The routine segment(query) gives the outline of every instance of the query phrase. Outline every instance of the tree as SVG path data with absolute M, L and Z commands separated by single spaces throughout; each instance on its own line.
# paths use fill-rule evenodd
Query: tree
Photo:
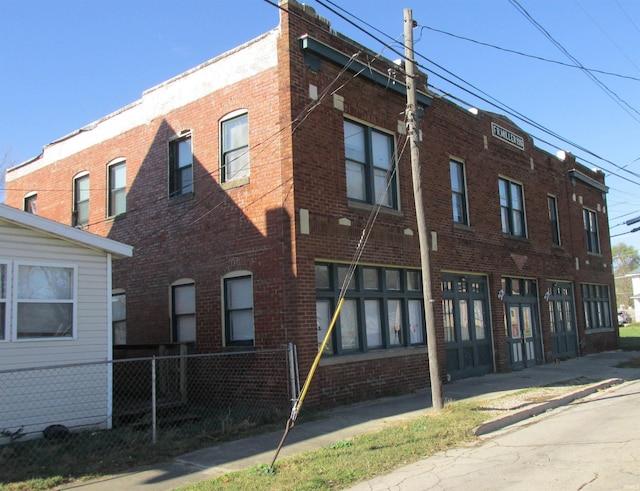
M 613 246 L 612 250 L 613 262 L 613 268 L 616 290 L 616 301 L 618 306 L 628 306 L 632 303 L 631 298 L 633 294 L 631 278 L 624 276 L 636 269 L 640 266 L 640 257 L 638 251 L 633 247 L 623 243 L 620 243 Z

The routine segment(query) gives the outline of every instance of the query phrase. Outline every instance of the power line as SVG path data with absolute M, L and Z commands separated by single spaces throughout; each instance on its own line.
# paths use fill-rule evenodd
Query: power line
M 639 119 L 631 113 L 633 112 L 640 115 L 638 111 L 621 98 L 612 90 L 602 82 L 592 73 L 591 73 L 560 43 L 537 21 L 533 17 L 517 0 L 509 0 L 510 3 L 555 46 L 571 60 L 579 66 L 583 72 L 613 100 L 620 107 L 626 112 L 635 120 L 640 123 Z
M 546 58 L 503 47 L 480 41 L 470 38 L 455 34 L 429 26 L 421 26 L 421 30 L 425 29 L 452 37 L 458 39 L 466 41 L 483 46 L 537 60 L 549 63 L 582 70 L 631 80 L 640 82 L 640 78 L 635 77 L 592 68 L 580 67 L 579 65 Z
M 636 69 L 640 71 L 640 67 L 629 57 L 615 41 L 604 29 L 588 12 L 582 5 L 578 0 L 573 0 L 583 12 L 596 26 L 603 34 L 616 48 Z
M 419 67 L 447 82 L 457 88 L 500 110 L 517 119 L 524 122 L 565 143 L 617 168 L 625 171 L 640 179 L 640 176 L 623 168 L 617 164 L 558 134 L 496 99 L 469 82 L 456 75 L 414 49 L 414 54 L 432 64 L 477 91 L 473 92 L 448 78 L 421 64 L 417 63 Z M 402 57 L 404 55 L 395 50 L 389 45 L 375 36 L 368 30 L 363 28 L 336 10 L 338 9 L 373 30 L 379 33 L 388 39 L 393 40 L 392 37 L 363 20 L 359 17 L 334 3 L 330 0 L 316 0 L 316 2 L 346 21 L 359 30 Z M 607 171 L 612 175 L 616 176 L 633 184 L 640 184 L 612 171 Z M 531 135 L 540 141 L 558 149 L 562 148 L 535 135 Z M 597 165 L 583 158 L 580 159 L 595 166 Z M 326 3 L 330 4 L 336 8 L 329 7 Z M 484 96 L 478 95 L 478 91 Z

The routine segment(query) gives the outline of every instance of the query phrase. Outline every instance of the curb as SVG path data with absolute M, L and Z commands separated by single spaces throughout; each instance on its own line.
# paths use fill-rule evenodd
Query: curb
M 547 411 L 569 404 L 575 400 L 579 399 L 596 392 L 624 382 L 624 380 L 619 378 L 612 378 L 555 398 L 549 400 L 541 403 L 535 404 L 525 409 L 519 410 L 507 415 L 498 417 L 488 421 L 480 425 L 473 430 L 476 436 L 481 436 L 501 429 L 524 420 L 544 413 Z

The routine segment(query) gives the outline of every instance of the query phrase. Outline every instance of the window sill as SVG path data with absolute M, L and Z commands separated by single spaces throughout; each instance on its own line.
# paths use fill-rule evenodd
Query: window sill
M 113 222 L 122 220 L 126 218 L 126 212 L 124 212 L 118 215 L 110 216 L 106 217 L 105 221 L 108 222 Z
M 603 328 L 589 329 L 585 329 L 585 335 L 593 334 L 606 333 L 611 333 L 615 332 L 615 328 L 611 327 L 609 328 Z
M 170 197 L 168 203 L 171 205 L 182 203 L 186 201 L 190 201 L 194 199 L 195 197 L 195 192 L 188 192 L 190 193 L 181 194 L 176 196 Z
M 375 205 L 370 205 L 372 204 L 348 200 L 348 206 L 351 208 L 361 210 L 370 211 L 378 207 Z M 399 210 L 382 206 L 380 209 L 380 213 L 386 214 L 399 217 L 403 217 L 404 216 L 403 212 L 399 211 Z
M 321 366 L 330 366 L 348 363 L 353 363 L 392 358 L 407 356 L 413 356 L 427 353 L 427 345 L 416 346 L 374 350 L 364 353 L 361 352 L 352 354 L 342 355 L 323 355 L 319 364 Z
M 531 243 L 530 239 L 526 237 L 512 235 L 510 234 L 502 233 L 502 237 L 505 239 L 523 242 L 524 243 Z
M 248 176 L 234 180 L 225 182 L 220 184 L 221 189 L 226 190 L 246 185 L 250 183 L 250 178 L 251 177 Z
M 460 230 L 466 232 L 475 232 L 475 227 L 468 225 L 456 222 L 452 222 L 455 229 Z

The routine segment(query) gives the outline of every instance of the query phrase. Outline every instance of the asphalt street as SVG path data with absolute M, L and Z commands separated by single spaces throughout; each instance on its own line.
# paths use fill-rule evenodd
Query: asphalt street
M 474 445 L 441 453 L 353 487 L 352 491 L 388 491 L 459 490 L 463 489 L 494 490 L 640 490 L 640 381 L 636 380 L 607 389 L 533 419 L 527 420 L 484 438 Z

